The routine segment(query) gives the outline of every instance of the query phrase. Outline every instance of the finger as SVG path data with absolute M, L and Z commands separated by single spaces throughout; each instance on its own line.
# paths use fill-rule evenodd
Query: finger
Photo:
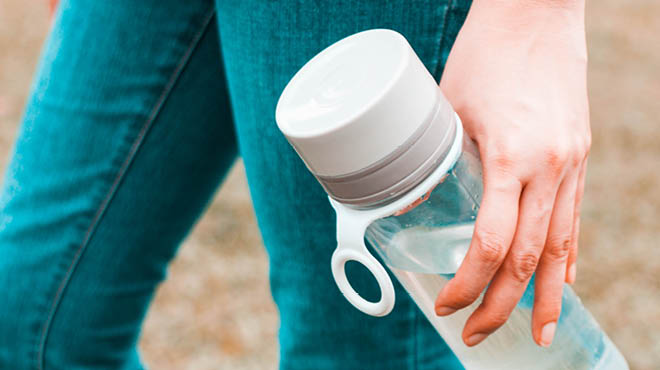
M 571 245 L 568 257 L 565 281 L 570 284 L 574 283 L 576 279 L 576 270 L 577 266 L 576 264 L 578 252 L 578 245 L 580 225 L 580 211 L 584 192 L 585 184 L 587 162 L 586 158 L 582 164 L 579 173 L 575 199 L 575 203 L 571 241 Z
M 512 240 L 518 216 L 518 206 L 521 189 L 521 183 L 511 175 L 502 172 L 488 176 L 484 174 L 484 194 L 482 204 L 478 214 L 472 240 L 465 258 L 455 275 L 440 292 L 436 301 L 436 314 L 442 316 L 450 314 L 469 305 L 476 300 L 488 284 L 499 267 L 504 258 Z
M 560 185 L 550 221 L 548 233 L 538 267 L 536 271 L 535 284 L 535 292 L 532 319 L 532 332 L 536 342 L 541 346 L 547 347 L 551 345 L 561 310 L 563 286 L 565 280 L 567 259 L 570 250 L 574 216 L 576 191 L 578 182 L 579 168 L 576 167 L 573 171 L 569 172 Z
M 476 345 L 504 324 L 517 304 L 525 290 L 530 279 L 536 268 L 544 246 L 549 225 L 558 185 L 549 185 L 547 179 L 539 179 L 526 185 L 522 193 L 520 204 L 520 214 L 514 239 L 509 252 L 487 291 L 481 304 L 469 318 L 463 332 L 463 340 L 469 346 Z

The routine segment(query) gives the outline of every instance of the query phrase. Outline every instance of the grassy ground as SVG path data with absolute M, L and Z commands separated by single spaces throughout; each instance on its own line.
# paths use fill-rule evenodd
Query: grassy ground
M 660 126 L 660 46 L 660 3 L 653 0 L 600 0 L 588 2 L 588 36 L 590 48 L 590 92 L 594 141 L 588 176 L 581 239 L 581 252 L 576 289 L 585 303 L 627 357 L 633 369 L 657 369 L 660 363 L 660 210 Z M 242 166 L 237 164 L 210 209 L 186 241 L 171 268 L 168 280 L 161 286 L 146 321 L 140 345 L 147 363 L 154 369 L 265 369 L 277 367 L 277 314 L 268 291 L 266 256 L 261 246 L 246 188 Z M 16 0 L 1 0 L 0 5 L 0 170 L 5 166 L 41 44 L 48 28 L 45 3 Z

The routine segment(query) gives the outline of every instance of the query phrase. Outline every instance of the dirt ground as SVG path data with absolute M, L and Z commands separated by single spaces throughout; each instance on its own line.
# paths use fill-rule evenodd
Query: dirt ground
M 592 111 L 593 144 L 583 209 L 581 247 L 576 291 L 627 358 L 633 369 L 660 369 L 660 359 L 660 127 L 660 2 L 653 0 L 601 0 L 588 2 L 588 35 L 590 54 L 590 95 Z M 146 363 L 153 369 L 273 369 L 277 363 L 277 312 L 268 290 L 267 261 L 253 216 L 241 163 L 235 167 L 210 208 L 183 245 L 170 270 L 168 279 L 160 288 L 145 324 L 140 346 Z M 46 1 L 0 0 L 0 171 L 5 167 L 42 42 L 48 29 Z

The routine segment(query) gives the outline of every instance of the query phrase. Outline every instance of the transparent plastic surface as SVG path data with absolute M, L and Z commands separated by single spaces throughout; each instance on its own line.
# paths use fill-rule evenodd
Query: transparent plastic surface
M 367 229 L 365 237 L 378 253 L 462 363 L 468 369 L 546 369 L 550 370 L 569 369 L 629 369 L 624 358 L 602 330 L 569 286 L 564 286 L 562 310 L 553 344 L 548 348 L 539 347 L 533 340 L 531 333 L 531 312 L 534 296 L 533 278 L 506 324 L 477 346 L 470 348 L 463 343 L 461 335 L 466 320 L 481 302 L 481 298 L 470 306 L 449 316 L 439 317 L 434 314 L 434 302 L 439 291 L 456 272 L 468 249 L 482 196 L 481 167 L 478 154 L 471 140 L 466 137 L 463 143 L 463 152 L 450 172 L 422 198 L 395 215 L 375 221 Z

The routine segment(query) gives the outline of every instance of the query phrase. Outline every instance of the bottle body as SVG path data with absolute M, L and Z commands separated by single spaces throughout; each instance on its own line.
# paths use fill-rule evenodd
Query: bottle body
M 539 347 L 534 341 L 531 334 L 531 317 L 534 298 L 534 284 L 532 279 L 516 308 L 503 326 L 477 346 L 470 348 L 463 343 L 461 335 L 466 320 L 479 305 L 482 297 L 469 306 L 449 316 L 439 317 L 434 314 L 434 304 L 437 294 L 455 273 L 467 252 L 471 239 L 482 195 L 481 166 L 476 148 L 468 137 L 464 135 L 462 152 L 449 172 L 418 201 L 394 215 L 376 220 L 367 227 L 365 238 L 374 248 L 467 369 L 628 369 L 625 360 L 583 305 L 570 287 L 565 285 L 562 300 L 562 310 L 553 344 L 548 348 Z
M 347 300 L 362 312 L 374 316 L 386 316 L 394 307 L 395 293 L 390 276 L 380 262 L 366 249 L 365 238 L 373 246 L 466 367 L 472 369 L 627 369 L 625 361 L 569 288 L 564 290 L 563 309 L 553 345 L 546 349 L 538 347 L 532 339 L 530 331 L 533 284 L 529 286 L 523 298 L 505 325 L 473 349 L 463 345 L 460 334 L 466 319 L 481 301 L 448 317 L 436 317 L 434 313 L 434 297 L 457 270 L 469 247 L 482 194 L 481 165 L 475 146 L 463 133 L 460 120 L 430 74 L 403 35 L 391 30 L 375 29 L 348 36 L 325 49 L 302 67 L 287 85 L 277 104 L 276 119 L 279 128 L 329 195 L 329 200 L 337 215 L 337 246 L 331 258 L 331 271 L 339 289 Z M 368 302 L 353 289 L 346 275 L 345 266 L 348 261 L 360 262 L 373 275 L 381 291 L 380 301 Z

